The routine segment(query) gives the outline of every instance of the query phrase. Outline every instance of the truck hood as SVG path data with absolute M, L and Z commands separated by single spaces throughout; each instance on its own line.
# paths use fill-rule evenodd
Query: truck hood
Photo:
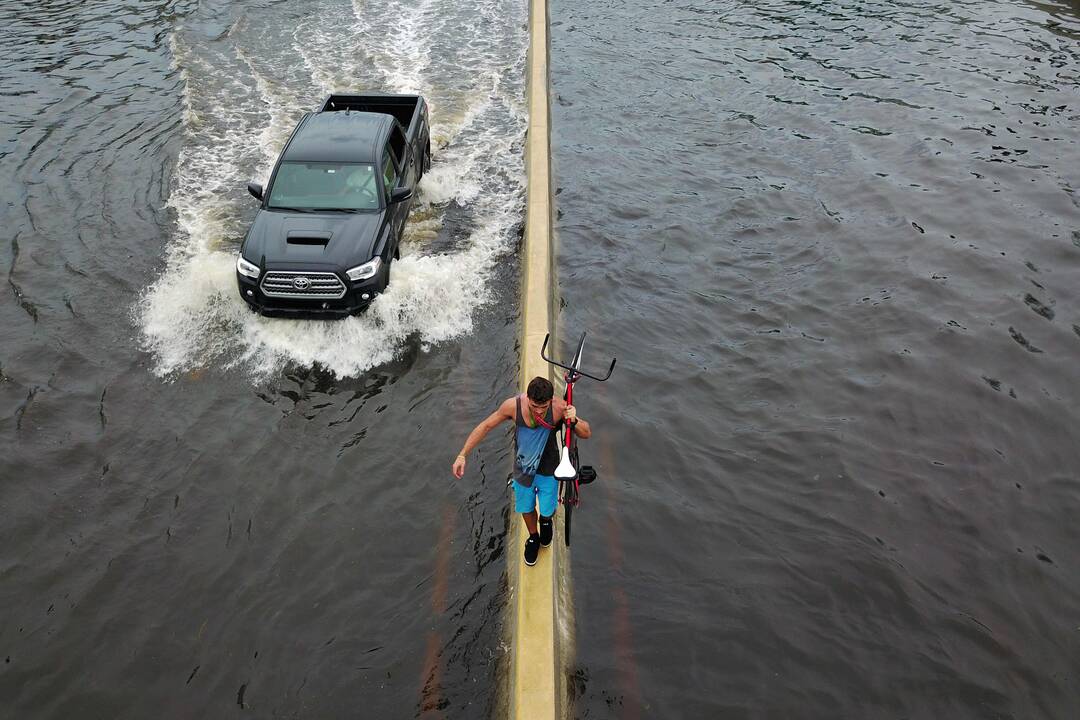
M 243 255 L 251 262 L 259 264 L 264 256 L 267 269 L 285 269 L 291 267 L 316 268 L 343 271 L 372 259 L 382 213 L 291 213 L 260 210 L 253 223 L 243 246 Z

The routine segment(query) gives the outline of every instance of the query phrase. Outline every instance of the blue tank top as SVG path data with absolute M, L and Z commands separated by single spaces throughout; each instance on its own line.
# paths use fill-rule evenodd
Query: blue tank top
M 531 487 L 555 424 L 553 418 L 553 407 L 549 407 L 543 421 L 548 427 L 538 423 L 536 427 L 529 427 L 524 421 L 521 408 L 522 400 L 521 396 L 517 396 L 515 403 L 516 408 L 515 419 L 516 433 L 515 431 L 516 451 L 514 467 L 514 476 L 517 482 L 525 487 Z

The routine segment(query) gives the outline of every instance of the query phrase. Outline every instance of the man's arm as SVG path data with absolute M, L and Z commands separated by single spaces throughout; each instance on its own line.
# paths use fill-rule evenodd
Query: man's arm
M 575 417 L 577 423 L 573 425 L 574 434 L 581 439 L 589 439 L 591 436 L 591 427 L 589 423 L 583 419 Z
M 591 437 L 591 427 L 587 421 L 577 417 L 574 406 L 567 404 L 563 400 L 559 400 L 560 406 L 562 410 L 563 421 L 568 424 L 573 425 L 574 434 L 581 439 L 587 439 Z
M 515 404 L 517 400 L 516 396 L 503 402 L 499 408 L 474 428 L 467 438 L 463 447 L 453 463 L 452 470 L 455 477 L 459 479 L 463 477 L 467 455 L 481 442 L 488 432 L 506 420 L 514 421 Z

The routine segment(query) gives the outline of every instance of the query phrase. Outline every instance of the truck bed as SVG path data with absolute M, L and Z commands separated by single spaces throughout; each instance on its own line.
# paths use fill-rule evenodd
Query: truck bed
M 339 95 L 335 94 L 327 97 L 320 111 L 325 112 L 344 111 L 378 113 L 394 116 L 405 130 L 407 135 L 411 137 L 414 130 L 414 122 L 419 115 L 421 97 L 416 95 Z

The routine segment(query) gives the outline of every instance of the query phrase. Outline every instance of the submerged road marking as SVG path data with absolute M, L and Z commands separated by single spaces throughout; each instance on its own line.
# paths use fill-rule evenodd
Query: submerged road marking
M 417 717 L 444 718 L 442 711 L 448 704 L 442 694 L 442 671 L 440 639 L 438 630 L 434 625 L 446 612 L 449 587 L 451 554 L 451 548 L 455 527 L 455 509 L 453 503 L 447 499 L 441 506 L 441 522 L 438 540 L 431 594 L 432 628 L 428 635 L 421 677 L 421 686 Z M 455 435 L 463 435 L 469 431 L 467 414 L 454 411 Z M 463 391 L 459 398 L 473 398 L 475 390 L 472 376 L 466 372 L 463 382 Z
M 443 717 L 441 712 L 445 703 L 442 693 L 442 672 L 440 639 L 438 630 L 433 628 L 428 635 L 421 679 L 419 710 L 419 717 Z M 453 534 L 453 524 L 451 520 L 454 513 L 452 505 L 448 502 L 443 504 L 441 515 L 442 521 L 439 535 L 435 569 L 433 578 L 431 604 L 434 623 L 446 612 L 450 569 L 450 547 Z
M 619 717 L 631 720 L 639 719 L 642 706 L 642 699 L 638 677 L 638 669 L 634 656 L 628 597 L 622 584 L 613 587 L 612 627 L 616 672 L 620 691 L 625 701 L 620 707 Z M 621 531 L 616 508 L 617 497 L 612 485 L 616 474 L 614 456 L 609 439 L 601 441 L 601 459 L 607 480 L 604 484 L 607 503 L 607 531 L 609 558 L 612 568 L 617 571 L 622 570 L 624 555 L 621 539 Z

